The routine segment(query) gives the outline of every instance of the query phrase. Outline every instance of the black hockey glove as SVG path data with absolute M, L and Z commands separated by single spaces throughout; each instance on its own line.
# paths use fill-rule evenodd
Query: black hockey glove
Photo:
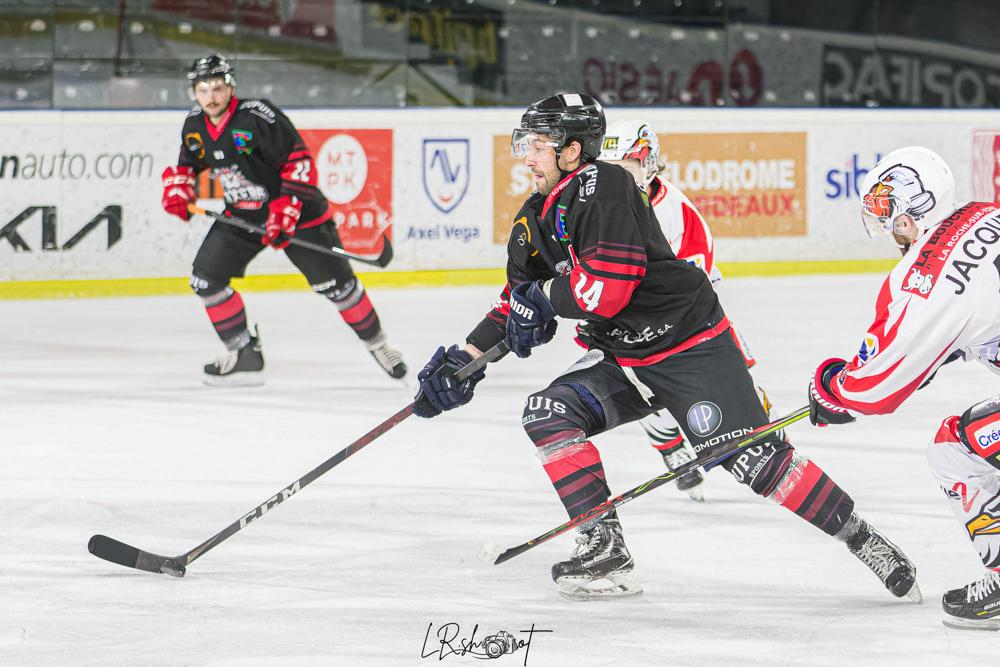
M 419 389 L 414 401 L 414 414 L 426 418 L 437 416 L 443 411 L 451 410 L 467 403 L 472 399 L 475 385 L 485 377 L 485 368 L 481 369 L 462 382 L 458 382 L 455 377 L 458 371 L 473 360 L 471 354 L 453 344 L 447 351 L 443 346 L 439 348 L 418 375 Z
M 810 420 L 813 425 L 822 427 L 832 424 L 843 424 L 855 422 L 856 418 L 840 402 L 832 393 L 830 389 L 830 384 L 833 378 L 846 364 L 845 360 L 837 358 L 832 358 L 821 363 L 816 370 L 813 378 L 809 384 L 808 393 L 810 412 Z
M 557 327 L 556 314 L 548 297 L 543 293 L 541 281 L 520 283 L 511 290 L 510 301 L 510 312 L 506 326 L 506 342 L 509 349 L 522 359 L 531 355 L 531 348 L 547 343 L 553 338 Z

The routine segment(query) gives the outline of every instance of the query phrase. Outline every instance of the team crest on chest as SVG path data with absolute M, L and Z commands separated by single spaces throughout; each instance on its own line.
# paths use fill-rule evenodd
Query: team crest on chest
M 235 129 L 231 132 L 237 153 L 248 155 L 252 153 L 253 148 L 249 144 L 253 137 L 253 133 L 248 130 Z
M 566 205 L 557 205 L 556 218 L 556 230 L 557 236 L 560 241 L 569 241 L 570 239 L 569 233 L 567 228 L 566 215 Z

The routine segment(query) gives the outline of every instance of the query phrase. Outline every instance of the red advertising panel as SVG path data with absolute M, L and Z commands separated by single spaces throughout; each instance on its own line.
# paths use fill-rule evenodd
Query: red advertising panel
M 973 130 L 973 146 L 972 169 L 973 200 L 985 202 L 1000 202 L 1000 130 Z
M 393 131 L 388 129 L 321 129 L 299 131 L 314 158 L 318 177 L 318 186 L 330 203 L 332 214 L 345 250 L 362 254 L 381 251 L 379 240 L 384 231 L 391 236 L 392 216 L 392 199 Z

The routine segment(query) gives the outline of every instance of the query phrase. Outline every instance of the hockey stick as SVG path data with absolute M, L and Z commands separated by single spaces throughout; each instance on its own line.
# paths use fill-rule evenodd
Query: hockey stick
M 775 432 L 809 415 L 809 407 L 805 406 L 774 422 L 764 425 L 753 431 L 744 439 L 721 446 L 710 459 L 694 459 L 680 466 L 675 471 L 669 471 L 623 493 L 547 532 L 522 544 L 507 549 L 495 557 L 493 564 L 499 564 L 517 556 L 534 547 L 604 514 L 668 482 L 672 481 L 698 467 L 715 463 L 729 456 L 738 450 L 754 445 Z
M 384 268 L 390 263 L 393 257 L 393 247 L 387 235 L 382 234 L 383 247 L 381 252 L 378 256 L 360 255 L 335 247 L 330 248 L 294 237 L 282 236 L 289 244 L 310 249 L 323 254 L 356 261 L 366 264 Z M 199 207 L 193 204 L 188 204 L 189 213 L 209 216 L 219 222 L 233 226 L 255 234 L 265 235 L 265 228 L 241 218 L 222 214 Z
M 259 518 L 382 435 L 414 413 L 415 401 L 387 419 L 360 438 L 294 482 L 249 511 L 217 534 L 185 553 L 172 557 L 167 557 L 144 551 L 109 537 L 100 534 L 92 536 L 88 544 L 88 551 L 95 556 L 113 563 L 145 571 L 182 577 L 191 563 L 245 527 L 252 521 Z M 456 372 L 456 378 L 461 382 L 481 369 L 488 363 L 502 357 L 509 349 L 502 341 Z

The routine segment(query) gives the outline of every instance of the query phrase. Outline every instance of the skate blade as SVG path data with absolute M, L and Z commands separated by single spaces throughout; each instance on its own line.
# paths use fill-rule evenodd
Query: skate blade
M 921 591 L 917 582 L 915 580 L 908 593 L 905 593 L 902 597 L 915 604 L 922 604 L 924 599 Z
M 702 503 L 706 501 L 700 484 L 699 486 L 689 489 L 685 491 L 690 499 L 696 502 Z
M 240 372 L 231 375 L 221 376 L 203 375 L 203 381 L 205 385 L 217 387 L 243 387 L 260 386 L 265 384 L 265 378 L 263 372 Z
M 630 572 L 592 579 L 587 577 L 562 577 L 556 582 L 560 595 L 566 599 L 576 601 L 587 601 L 607 599 L 618 599 L 632 597 L 642 594 L 643 589 Z
M 987 631 L 996 631 L 1000 630 L 1000 618 L 989 619 L 985 620 L 968 619 L 950 616 L 942 619 L 943 625 L 953 629 Z

